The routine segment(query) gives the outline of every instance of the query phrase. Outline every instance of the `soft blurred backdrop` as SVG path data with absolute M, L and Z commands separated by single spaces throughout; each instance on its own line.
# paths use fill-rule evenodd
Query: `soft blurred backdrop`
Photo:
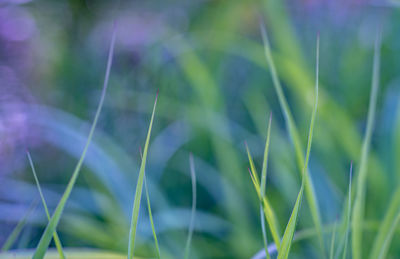
M 244 143 L 248 142 L 257 166 L 261 167 L 269 113 L 273 115 L 267 186 L 267 196 L 276 212 L 282 233 L 288 220 L 300 186 L 299 169 L 265 59 L 259 25 L 260 17 L 264 20 L 280 78 L 305 148 L 314 94 L 316 36 L 320 32 L 320 101 L 309 168 L 314 184 L 324 227 L 341 217 L 347 193 L 350 162 L 358 166 L 370 95 L 374 40 L 378 26 L 382 28 L 381 76 L 376 119 L 368 165 L 366 216 L 370 226 L 364 233 L 365 253 L 373 239 L 395 189 L 400 183 L 400 115 L 399 111 L 400 85 L 400 16 L 397 1 L 335 0 L 262 1 L 220 0 L 171 1 L 43 0 L 1 0 L 0 5 L 0 245 L 4 243 L 15 226 L 30 211 L 27 222 L 12 249 L 35 248 L 48 220 L 40 203 L 31 211 L 30 206 L 39 196 L 26 155 L 26 148 L 30 151 L 50 209 L 54 210 L 81 153 L 100 97 L 114 20 L 117 25 L 117 36 L 109 86 L 103 111 L 81 173 L 58 227 L 58 232 L 64 247 L 88 247 L 126 253 L 131 212 L 140 161 L 139 147 L 144 144 L 156 91 L 160 91 L 146 171 L 154 218 L 162 253 L 171 258 L 182 258 L 190 218 L 191 192 L 189 154 L 193 152 L 198 182 L 197 211 L 191 258 L 251 258 L 263 248 L 257 195 L 252 185 Z M 142 205 L 139 224 L 137 255 L 154 257 L 154 246 L 146 207 Z M 317 238 L 311 234 L 293 244 L 290 258 L 320 258 Z M 313 226 L 307 202 L 303 199 L 297 231 L 312 230 Z M 400 235 L 396 233 L 389 254 L 395 259 L 400 253 Z M 325 237 L 327 247 L 330 239 L 329 232 Z

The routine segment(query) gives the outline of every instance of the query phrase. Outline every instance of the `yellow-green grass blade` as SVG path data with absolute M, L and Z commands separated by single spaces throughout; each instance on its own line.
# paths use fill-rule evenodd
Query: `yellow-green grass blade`
M 44 256 L 47 250 L 53 235 L 59 222 L 64 209 L 66 203 L 74 186 L 77 179 L 85 157 L 96 127 L 98 119 L 100 115 L 103 105 L 106 93 L 111 67 L 114 48 L 115 38 L 115 25 L 114 27 L 110 47 L 108 55 L 107 65 L 103 87 L 101 96 L 91 128 L 84 148 L 81 156 L 77 164 L 70 180 L 62 196 L 60 201 L 57 206 L 41 238 L 32 259 L 42 259 Z
M 279 226 L 276 215 L 271 206 L 267 198 L 262 196 L 261 194 L 260 185 L 256 169 L 251 155 L 248 147 L 246 143 L 246 148 L 249 161 L 250 165 L 249 172 L 254 186 L 256 190 L 257 194 L 263 205 L 264 214 L 271 232 L 274 242 L 277 248 L 278 250 L 280 246 L 280 241 Z
M 348 240 L 350 229 L 351 211 L 352 207 L 351 203 L 352 195 L 352 177 L 353 167 L 353 163 L 351 163 L 350 168 L 349 181 L 348 200 L 347 216 L 345 220 L 345 234 L 344 245 L 343 254 L 342 258 L 345 259 L 347 256 L 347 252 Z
M 191 243 L 193 234 L 195 218 L 196 208 L 197 197 L 196 180 L 196 175 L 194 162 L 192 153 L 190 155 L 189 159 L 190 165 L 190 170 L 192 186 L 192 208 L 190 221 L 187 240 L 185 248 L 184 258 L 187 259 L 189 258 L 190 250 Z
M 134 255 L 134 248 L 135 244 L 136 232 L 138 221 L 142 192 L 144 179 L 146 162 L 148 153 L 148 149 L 150 140 L 151 133 L 155 112 L 157 101 L 158 95 L 158 91 L 157 93 L 154 104 L 150 122 L 144 147 L 143 156 L 141 163 L 135 194 L 134 202 L 132 212 L 131 224 L 129 233 L 128 254 L 128 259 L 132 259 Z
M 4 252 L 8 251 L 15 242 L 22 231 L 24 226 L 25 226 L 29 217 L 36 207 L 38 203 L 38 201 L 36 198 L 31 204 L 27 211 L 24 215 L 23 217 L 18 223 L 6 240 L 3 245 L 1 249 L 2 252 Z
M 361 259 L 363 247 L 362 244 L 362 223 L 364 219 L 366 185 L 367 175 L 367 165 L 371 139 L 375 117 L 376 104 L 379 86 L 380 53 L 381 39 L 381 32 L 379 28 L 375 41 L 373 65 L 371 89 L 366 130 L 362 146 L 360 164 L 357 180 L 357 187 L 354 204 L 352 219 L 352 251 L 353 259 Z
M 304 158 L 304 154 L 297 127 L 296 126 L 285 96 L 284 95 L 282 87 L 279 80 L 274 61 L 272 57 L 271 50 L 265 27 L 261 21 L 260 25 L 264 46 L 264 53 L 270 69 L 269 70 L 273 81 L 273 85 L 278 97 L 278 100 L 283 113 L 287 129 L 294 146 L 298 168 L 303 168 L 305 163 Z M 317 200 L 311 177 L 307 168 L 304 174 L 305 180 L 305 186 L 306 196 L 309 206 L 312 218 L 317 231 L 317 233 L 319 244 L 323 254 L 325 254 L 325 248 L 322 233 L 322 225 L 318 202 Z M 316 73 L 318 74 L 319 51 L 319 43 L 317 43 L 317 66 Z M 317 76 L 318 81 L 318 75 Z
M 27 150 L 27 155 L 30 165 L 39 193 L 41 199 L 46 215 L 47 219 L 50 220 L 50 214 L 41 188 L 36 172 L 30 153 Z M 65 257 L 62 246 L 61 242 L 58 235 L 56 231 L 54 231 L 53 237 L 56 247 L 57 250 L 61 259 L 64 259 Z
M 297 218 L 303 193 L 304 187 L 304 180 L 302 180 L 301 188 L 297 197 L 296 202 L 289 220 L 283 236 L 280 249 L 278 251 L 278 259 L 284 259 L 288 258 L 289 253 L 292 242 L 295 229 L 297 221 Z
M 268 164 L 268 157 L 270 141 L 271 124 L 272 120 L 272 113 L 270 113 L 268 127 L 267 131 L 267 135 L 264 153 L 262 170 L 261 177 L 261 183 L 260 188 L 261 196 L 264 197 L 266 196 L 265 190 L 266 188 L 267 170 Z M 260 217 L 262 232 L 265 250 L 267 259 L 271 258 L 270 257 L 268 250 L 268 243 L 265 225 L 265 220 L 264 216 L 262 200 L 260 200 Z
M 305 187 L 306 172 L 308 165 L 311 148 L 312 143 L 313 133 L 317 111 L 318 103 L 318 81 L 319 53 L 319 36 L 317 36 L 316 67 L 316 72 L 315 95 L 315 101 L 314 108 L 312 112 L 311 120 L 309 130 L 307 148 L 306 154 L 305 161 L 302 173 L 302 181 L 300 190 L 294 207 L 290 218 L 285 230 L 282 240 L 280 249 L 278 251 L 278 259 L 284 259 L 288 258 L 289 253 L 293 238 L 294 233 L 296 228 L 297 218 L 301 203 L 303 195 L 304 185 Z
M 293 239 L 293 243 L 298 243 L 302 241 L 309 240 L 315 237 L 316 237 L 317 233 L 314 227 L 311 228 L 307 228 L 296 231 Z M 369 233 L 378 233 L 379 230 L 381 226 L 382 221 L 374 220 L 368 220 L 364 222 L 363 226 L 363 230 Z M 334 224 L 326 224 L 328 225 L 324 225 L 322 229 L 324 234 L 328 234 L 332 232 L 334 228 Z M 339 247 L 341 253 L 343 250 L 343 244 L 338 244 L 335 254 L 334 258 L 339 258 L 337 251 Z M 400 234 L 400 229 L 395 227 L 393 230 L 396 235 Z M 339 231 L 339 226 L 337 226 L 337 231 Z M 271 244 L 270 247 L 271 249 Z
M 151 207 L 150 202 L 150 201 L 147 184 L 146 177 L 145 175 L 144 178 L 144 183 L 146 196 L 147 202 L 148 211 L 149 215 L 150 222 L 152 230 L 154 241 L 156 247 L 157 257 L 158 259 L 162 258 L 160 256 L 160 251 L 157 237 L 154 224 Z
M 334 250 L 336 234 L 337 224 L 337 220 L 336 222 L 335 220 L 333 229 L 332 233 L 331 240 L 330 250 L 329 259 L 334 259 Z
M 400 186 L 395 192 L 393 196 L 388 209 L 386 213 L 385 217 L 380 226 L 379 231 L 375 239 L 372 250 L 370 256 L 371 259 L 382 258 L 387 258 L 387 254 L 392 240 L 400 219 Z

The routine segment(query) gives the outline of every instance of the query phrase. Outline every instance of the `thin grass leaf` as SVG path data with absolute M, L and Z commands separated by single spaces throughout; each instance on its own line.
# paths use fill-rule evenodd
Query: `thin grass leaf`
M 108 84 L 112 61 L 115 41 L 116 30 L 114 25 L 109 52 L 108 55 L 107 65 L 103 87 L 100 100 L 86 143 L 81 156 L 77 164 L 70 180 L 62 196 L 60 201 L 57 206 L 41 238 L 32 259 L 41 259 L 44 257 L 53 235 L 59 222 L 64 209 L 66 203 L 74 186 L 77 179 L 85 157 L 93 136 L 97 123 L 99 117 L 102 109 L 105 97 Z
M 352 177 L 353 167 L 353 163 L 351 162 L 350 168 L 349 181 L 348 200 L 347 216 L 345 220 L 345 236 L 344 240 L 343 257 L 341 258 L 345 259 L 347 255 L 348 238 L 349 236 L 350 229 L 351 211 L 352 207 L 351 203 L 352 191 Z
M 149 216 L 150 221 L 153 235 L 154 240 L 156 248 L 157 254 L 157 258 L 160 259 L 160 251 L 157 237 L 155 229 L 154 224 L 151 207 L 150 202 L 150 201 L 147 184 L 146 177 L 145 175 L 144 180 L 145 192 L 146 194 L 147 204 Z
M 262 196 L 261 193 L 260 185 L 256 169 L 251 155 L 249 149 L 246 142 L 245 142 L 248 157 L 250 165 L 249 172 L 254 186 L 256 190 L 257 194 L 259 198 L 262 203 L 264 211 L 264 214 L 268 224 L 275 244 L 278 249 L 279 249 L 280 245 L 280 241 L 279 226 L 276 215 L 271 206 L 267 198 Z
M 189 258 L 190 250 L 191 243 L 193 234 L 195 218 L 196 208 L 197 197 L 196 182 L 196 175 L 194 162 L 192 153 L 189 158 L 190 165 L 190 169 L 192 185 L 192 208 L 190 222 L 188 232 L 187 242 L 186 242 L 184 258 L 187 259 Z
M 366 131 L 362 146 L 360 164 L 357 180 L 357 187 L 353 210 L 352 227 L 352 253 L 354 259 L 361 259 L 363 247 L 362 244 L 362 224 L 364 220 L 365 199 L 367 172 L 367 164 L 373 127 L 375 116 L 376 105 L 379 86 L 380 51 L 381 45 L 381 30 L 379 27 L 375 40 L 373 67 L 372 79 L 367 122 Z
M 265 146 L 263 162 L 261 178 L 261 184 L 260 188 L 261 196 L 263 197 L 267 196 L 266 195 L 265 191 L 266 187 L 267 170 L 268 164 L 268 158 L 270 139 L 271 126 L 272 118 L 272 113 L 270 113 L 268 126 L 266 142 Z M 268 243 L 266 231 L 264 213 L 262 200 L 260 200 L 260 218 L 262 230 L 264 245 L 265 250 L 267 259 L 270 259 L 270 255 L 268 251 Z
M 294 207 L 290 218 L 285 230 L 282 240 L 280 249 L 278 251 L 278 259 L 284 259 L 288 258 L 296 226 L 298 214 L 300 208 L 303 195 L 304 185 L 305 187 L 306 172 L 308 165 L 311 148 L 312 143 L 313 133 L 317 111 L 318 103 L 318 89 L 319 85 L 318 80 L 319 73 L 318 69 L 319 65 L 319 34 L 317 37 L 316 73 L 315 96 L 315 101 L 314 108 L 312 112 L 311 120 L 309 130 L 307 148 L 304 166 L 303 168 L 301 188 L 297 197 L 296 202 Z
M 333 259 L 334 257 L 334 249 L 336 234 L 337 224 L 337 220 L 336 222 L 335 220 L 334 225 L 332 233 L 331 241 L 330 250 L 329 259 Z
M 398 187 L 393 196 L 386 214 L 384 219 L 380 225 L 378 233 L 373 244 L 373 247 L 370 256 L 371 259 L 382 258 L 387 258 L 387 254 L 390 247 L 391 241 L 399 223 L 400 217 L 400 187 Z
M 148 191 L 147 183 L 146 178 L 146 172 L 145 170 L 144 183 L 145 191 L 146 195 L 149 218 L 152 230 L 154 240 L 156 248 L 157 254 L 157 258 L 160 259 L 160 251 L 157 237 L 153 219 L 151 207 L 150 199 Z M 140 152 L 141 159 L 143 159 L 143 156 L 142 152 L 141 147 L 139 148 Z
M 46 215 L 47 218 L 50 222 L 50 214 L 41 188 L 36 172 L 30 153 L 27 150 L 27 155 L 30 165 L 39 193 L 41 199 Z M 61 259 L 64 259 L 65 257 L 62 246 L 61 242 L 58 235 L 56 231 L 54 231 L 53 237 L 56 247 L 56 248 Z
M 269 66 L 269 70 L 272 78 L 274 88 L 277 94 L 279 103 L 284 116 L 286 126 L 290 137 L 293 143 L 296 155 L 296 160 L 299 168 L 302 170 L 305 163 L 304 158 L 304 154 L 297 127 L 296 126 L 285 96 L 284 95 L 282 87 L 279 80 L 274 61 L 272 57 L 271 50 L 264 23 L 261 20 L 260 24 L 260 28 L 264 45 L 264 51 L 267 62 Z M 325 254 L 325 247 L 322 234 L 322 226 L 320 212 L 311 177 L 307 168 L 304 175 L 305 179 L 305 186 L 306 196 L 309 206 L 312 218 L 317 231 L 318 240 L 322 253 Z M 319 58 L 319 44 L 317 44 L 317 61 L 316 67 L 317 81 L 319 70 L 318 66 Z M 299 171 L 301 172 L 303 178 L 303 172 Z
M 141 163 L 135 194 L 134 202 L 132 212 L 131 224 L 129 234 L 128 255 L 128 259 L 132 259 L 134 255 L 135 240 L 139 214 L 141 198 L 145 173 L 145 169 L 148 151 L 149 141 L 150 141 L 151 133 L 155 112 L 158 96 L 158 90 L 157 93 L 154 104 L 150 122 L 144 147 L 143 156 Z
M 22 231 L 24 226 L 25 226 L 29 217 L 34 210 L 38 204 L 38 199 L 35 199 L 30 205 L 27 211 L 24 215 L 23 217 L 18 223 L 6 240 L 3 245 L 1 249 L 2 252 L 5 252 L 9 250 L 15 242 Z
M 298 213 L 300 206 L 303 194 L 304 186 L 304 180 L 302 180 L 302 182 L 300 190 L 298 195 L 291 215 L 288 223 L 285 230 L 282 240 L 281 247 L 278 251 L 278 259 L 284 259 L 288 258 L 292 242 L 295 229 L 296 226 Z

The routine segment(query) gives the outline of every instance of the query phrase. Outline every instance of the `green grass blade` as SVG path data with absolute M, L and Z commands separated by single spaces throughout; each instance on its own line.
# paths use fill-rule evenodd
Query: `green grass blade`
M 137 225 L 138 221 L 142 192 L 145 173 L 145 169 L 148 151 L 148 148 L 150 140 L 151 133 L 155 112 L 157 101 L 158 95 L 158 91 L 157 93 L 154 104 L 150 122 L 144 147 L 143 156 L 141 163 L 135 194 L 134 202 L 132 212 L 131 224 L 129 234 L 128 255 L 128 259 L 132 259 L 134 255 L 134 249 L 136 234 Z
M 335 221 L 332 233 L 331 241 L 330 250 L 329 259 L 333 259 L 334 257 L 334 248 L 336 235 L 337 221 Z
M 268 38 L 264 24 L 261 21 L 260 25 L 264 46 L 264 51 L 267 62 L 269 66 L 269 70 L 272 78 L 274 88 L 277 94 L 279 103 L 284 116 L 286 126 L 291 139 L 293 143 L 296 155 L 297 164 L 302 171 L 305 163 L 304 158 L 304 154 L 298 130 L 295 124 L 281 85 L 278 76 L 272 56 Z M 325 248 L 322 233 L 322 227 L 321 218 L 313 184 L 307 168 L 304 175 L 305 179 L 305 186 L 306 196 L 309 206 L 312 218 L 317 231 L 318 240 L 322 253 L 325 254 Z M 318 42 L 317 47 L 317 63 L 316 67 L 317 79 L 318 81 L 319 44 Z M 299 172 L 303 175 L 303 171 Z
M 266 187 L 267 170 L 268 164 L 268 157 L 270 141 L 271 124 L 272 120 L 272 112 L 269 117 L 269 121 L 268 125 L 266 142 L 265 146 L 263 162 L 261 178 L 261 184 L 260 188 L 261 196 L 263 197 L 267 196 L 266 195 L 265 191 Z M 260 219 L 261 223 L 264 246 L 266 254 L 267 259 L 269 259 L 270 255 L 268 251 L 268 243 L 266 231 L 264 213 L 262 200 L 260 200 Z
M 248 147 L 247 144 L 245 144 L 250 165 L 249 172 L 254 186 L 256 190 L 258 196 L 263 205 L 264 214 L 268 224 L 274 241 L 277 248 L 278 250 L 280 246 L 280 241 L 279 226 L 275 213 L 270 205 L 269 201 L 266 197 L 262 197 L 261 192 L 260 185 L 256 169 L 251 155 Z
M 311 148 L 312 143 L 313 133 L 317 111 L 318 103 L 318 89 L 319 85 L 318 81 L 319 53 L 319 35 L 317 38 L 317 43 L 316 68 L 317 66 L 316 73 L 315 96 L 315 101 L 314 108 L 312 112 L 311 120 L 310 125 L 308 137 L 307 149 L 306 154 L 305 161 L 303 169 L 301 187 L 294 207 L 290 218 L 285 230 L 282 240 L 278 255 L 278 259 L 284 259 L 288 258 L 289 253 L 293 238 L 294 233 L 296 228 L 297 218 L 301 203 L 303 195 L 304 185 L 305 187 L 306 172 L 308 165 Z
M 351 203 L 352 193 L 352 179 L 353 163 L 351 163 L 350 168 L 349 180 L 348 201 L 347 215 L 345 225 L 345 237 L 344 242 L 343 257 L 341 258 L 345 259 L 347 255 L 348 238 L 349 236 L 350 229 L 351 211 L 352 207 Z
M 1 249 L 2 252 L 4 252 L 8 251 L 15 242 L 18 237 L 22 231 L 24 226 L 25 226 L 29 217 L 36 207 L 38 203 L 38 201 L 36 198 L 31 204 L 27 211 L 23 217 L 18 223 L 6 240 L 3 245 Z
M 108 56 L 106 72 L 101 96 L 91 128 L 84 148 L 81 156 L 77 164 L 70 180 L 62 196 L 60 201 L 57 206 L 54 213 L 51 218 L 41 238 L 32 259 L 41 259 L 44 257 L 53 235 L 60 220 L 63 210 L 73 188 L 77 179 L 89 146 L 91 142 L 95 128 L 102 109 L 106 93 L 111 67 L 114 48 L 115 38 L 115 26 L 114 28 L 109 51 Z
M 27 150 L 27 155 L 30 165 L 39 193 L 45 212 L 48 220 L 50 221 L 50 214 L 41 188 L 36 172 L 30 153 Z M 56 231 L 54 231 L 53 237 L 56 247 L 57 250 L 61 259 L 64 259 L 65 257 L 62 246 L 61 242 L 58 235 Z
M 193 234 L 195 218 L 196 208 L 197 197 L 196 182 L 196 175 L 194 162 L 192 153 L 190 155 L 189 159 L 190 163 L 190 169 L 192 185 L 192 206 L 191 217 L 188 232 L 187 242 L 186 242 L 184 258 L 188 259 L 189 257 L 191 242 Z
M 146 177 L 145 175 L 144 178 L 144 182 L 146 197 L 147 201 L 147 205 L 148 209 L 149 217 L 151 225 L 153 236 L 156 248 L 157 254 L 157 258 L 160 259 L 160 251 L 157 237 L 154 224 L 150 202 L 150 201 L 147 184 Z
M 298 195 L 291 215 L 284 233 L 282 240 L 280 249 L 278 251 L 278 259 L 284 259 L 288 258 L 289 253 L 292 242 L 295 229 L 297 221 L 297 218 L 303 193 L 304 187 L 304 181 L 303 179 L 302 184 Z
M 370 257 L 371 259 L 382 258 L 387 258 L 387 254 L 395 231 L 399 222 L 400 218 L 400 187 L 398 187 L 393 196 L 386 214 L 384 219 L 380 225 L 379 231 L 375 239 Z
M 369 151 L 375 116 L 376 105 L 379 86 L 380 51 L 381 41 L 381 32 L 379 28 L 375 41 L 374 54 L 372 78 L 371 89 L 366 130 L 365 136 L 363 141 L 361 153 L 360 166 L 358 171 L 357 186 L 356 194 L 354 204 L 352 222 L 352 253 L 354 259 L 361 259 L 363 247 L 362 244 L 362 223 L 364 219 L 365 199 L 367 172 L 367 164 Z

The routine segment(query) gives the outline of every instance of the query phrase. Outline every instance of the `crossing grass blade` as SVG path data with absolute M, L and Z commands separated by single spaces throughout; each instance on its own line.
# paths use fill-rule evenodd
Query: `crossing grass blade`
M 266 186 L 267 171 L 268 163 L 268 157 L 270 141 L 271 124 L 272 120 L 272 113 L 270 113 L 268 127 L 267 131 L 267 135 L 264 153 L 262 170 L 261 179 L 261 184 L 260 189 L 261 197 L 265 197 L 266 196 L 265 192 Z M 262 230 L 264 245 L 265 250 L 267 259 L 269 259 L 270 255 L 268 251 L 268 243 L 266 231 L 264 214 L 263 209 L 262 198 L 260 201 L 260 217 Z
M 160 251 L 157 237 L 153 219 L 151 207 L 150 199 L 148 191 L 147 183 L 146 178 L 146 172 L 145 170 L 144 180 L 144 184 L 146 196 L 148 210 L 150 223 L 151 225 L 153 236 L 156 248 L 157 254 L 157 258 L 160 259 Z M 143 159 L 143 155 L 140 146 L 140 153 L 141 159 Z
M 278 76 L 272 56 L 267 33 L 263 22 L 261 20 L 260 24 L 260 28 L 264 45 L 264 51 L 273 83 L 274 88 L 277 94 L 279 103 L 284 116 L 285 123 L 290 137 L 293 143 L 295 151 L 297 164 L 300 170 L 303 168 L 305 163 L 304 158 L 304 154 L 298 130 L 296 126 L 281 85 Z M 309 206 L 311 214 L 317 233 L 320 248 L 323 254 L 325 254 L 325 247 L 322 234 L 322 226 L 318 203 L 312 181 L 308 169 L 306 168 L 305 174 L 301 171 L 300 172 L 305 179 L 305 186 L 306 196 Z M 317 63 L 316 67 L 317 79 L 318 81 L 319 44 L 319 42 L 317 45 Z
M 283 236 L 280 249 L 278 251 L 278 259 L 284 259 L 288 258 L 288 257 L 293 239 L 293 237 L 296 227 L 298 213 L 300 208 L 303 195 L 304 185 L 305 187 L 306 172 L 308 165 L 311 148 L 312 143 L 313 133 L 317 111 L 318 103 L 318 90 L 319 84 L 318 79 L 319 73 L 318 69 L 319 65 L 319 36 L 317 36 L 316 67 L 316 73 L 315 96 L 315 101 L 314 108 L 312 112 L 311 120 L 309 130 L 307 148 L 306 154 L 305 161 L 302 173 L 302 181 L 300 190 L 297 197 L 296 202 L 291 215 Z
M 144 178 L 144 183 L 146 196 L 147 202 L 148 211 L 149 215 L 149 218 L 152 230 L 154 240 L 156 248 L 157 256 L 158 259 L 160 259 L 161 258 L 160 253 L 160 251 L 157 237 L 154 224 L 150 202 L 150 201 L 147 184 L 146 177 L 145 175 Z
M 352 177 L 353 167 L 353 163 L 351 163 L 350 168 L 350 172 L 349 179 L 348 202 L 347 215 L 345 223 L 345 233 L 344 246 L 342 258 L 345 259 L 347 255 L 348 238 L 349 236 L 350 229 L 351 211 L 352 207 L 351 203 L 352 195 Z
M 247 143 L 245 143 L 247 153 L 249 161 L 250 167 L 248 170 L 257 194 L 263 206 L 264 215 L 266 219 L 272 235 L 275 245 L 279 251 L 280 243 L 279 224 L 275 213 L 270 204 L 267 198 L 262 196 L 260 186 L 260 181 L 259 181 L 257 172 L 251 154 L 247 145 Z
M 196 175 L 194 162 L 192 153 L 189 158 L 190 165 L 190 169 L 192 185 L 192 206 L 191 217 L 188 232 L 187 242 L 186 242 L 184 258 L 187 259 L 189 258 L 190 250 L 191 243 L 193 234 L 195 218 L 196 208 L 197 198 L 196 179 Z
M 93 136 L 97 123 L 99 117 L 102 109 L 105 97 L 108 84 L 109 78 L 112 62 L 115 40 L 116 30 L 114 25 L 110 47 L 108 55 L 107 65 L 103 87 L 101 96 L 91 128 L 84 148 L 80 158 L 77 164 L 70 180 L 62 196 L 60 201 L 57 206 L 41 238 L 32 259 L 42 259 L 44 256 L 47 250 L 53 235 L 61 218 L 64 208 L 77 179 L 85 157 Z
M 27 155 L 30 165 L 39 193 L 45 212 L 48 220 L 50 221 L 50 214 L 41 188 L 36 172 L 30 153 L 27 150 Z M 65 259 L 65 257 L 62 246 L 61 242 L 58 235 L 56 231 L 54 231 L 53 237 L 59 256 L 61 259 Z
M 9 250 L 15 242 L 22 231 L 24 226 L 25 226 L 29 217 L 36 207 L 38 203 L 38 201 L 36 198 L 30 205 L 27 211 L 23 217 L 18 223 L 6 240 L 3 245 L 1 249 L 1 252 L 5 252 Z
M 381 31 L 379 27 L 375 41 L 373 65 L 371 89 L 366 130 L 365 136 L 363 141 L 361 153 L 360 166 L 358 172 L 357 183 L 357 187 L 354 204 L 352 220 L 352 254 L 354 259 L 361 259 L 363 247 L 362 244 L 362 224 L 364 220 L 365 198 L 367 174 L 367 165 L 371 139 L 375 117 L 376 104 L 379 86 L 380 53 L 381 43 Z
M 134 250 L 136 234 L 137 227 L 140 208 L 141 197 L 142 195 L 143 184 L 145 176 L 145 169 L 148 152 L 149 143 L 150 141 L 151 133 L 155 112 L 158 96 L 158 90 L 157 93 L 154 104 L 150 122 L 144 147 L 143 156 L 141 162 L 137 184 L 135 194 L 134 202 L 132 211 L 132 215 L 130 229 L 129 233 L 128 254 L 128 259 L 132 259 L 134 255 Z
M 400 220 L 400 186 L 394 193 L 388 209 L 384 218 L 384 219 L 380 225 L 379 231 L 375 239 L 372 250 L 370 256 L 371 259 L 382 258 L 387 258 L 387 254 L 394 234 L 396 230 Z
M 337 221 L 335 221 L 334 224 L 333 231 L 332 229 L 331 243 L 330 250 L 329 259 L 334 259 L 334 250 L 336 234 L 337 225 Z

